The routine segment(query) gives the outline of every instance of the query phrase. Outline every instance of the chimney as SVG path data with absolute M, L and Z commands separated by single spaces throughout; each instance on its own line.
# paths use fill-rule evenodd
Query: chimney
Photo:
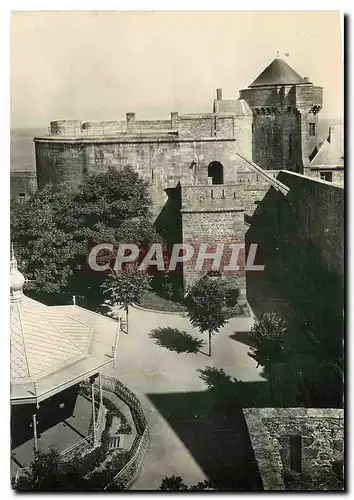
M 309 77 L 308 76 L 304 76 L 306 77 L 303 77 L 304 82 L 309 83 L 310 81 Z
M 328 136 L 327 142 L 328 141 L 330 143 L 331 143 L 332 127 L 329 127 Z
M 178 112 L 171 112 L 171 130 L 174 130 L 178 128 Z
M 222 90 L 223 89 L 219 88 L 217 89 L 216 90 L 217 96 L 217 100 L 222 100 Z
M 127 112 L 126 115 L 126 120 L 127 122 L 131 122 L 135 121 L 135 112 Z

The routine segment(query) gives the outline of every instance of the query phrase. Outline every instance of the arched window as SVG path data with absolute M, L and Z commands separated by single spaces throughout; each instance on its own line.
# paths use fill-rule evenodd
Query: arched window
M 223 184 L 223 166 L 220 162 L 216 161 L 214 161 L 209 164 L 208 169 L 208 177 L 212 177 L 212 184 L 214 185 L 219 184 Z

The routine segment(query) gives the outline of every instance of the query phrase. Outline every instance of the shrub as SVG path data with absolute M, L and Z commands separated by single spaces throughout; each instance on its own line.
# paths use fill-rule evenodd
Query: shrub
M 168 300 L 171 300 L 174 296 L 174 288 L 169 277 L 168 276 L 164 276 L 163 280 L 160 287 L 160 292 L 162 296 L 163 297 Z
M 237 288 L 226 288 L 225 293 L 225 305 L 228 307 L 234 307 L 238 305 L 238 301 L 240 293 L 240 290 Z
M 122 423 L 118 431 L 118 433 L 122 434 L 129 435 L 132 433 L 132 429 L 131 425 L 127 422 L 122 422 Z

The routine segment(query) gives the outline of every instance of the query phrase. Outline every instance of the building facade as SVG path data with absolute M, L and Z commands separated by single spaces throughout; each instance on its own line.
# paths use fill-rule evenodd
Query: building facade
M 275 179 L 280 170 L 291 170 L 304 175 L 318 176 L 316 169 L 311 169 L 311 158 L 315 158 L 320 139 L 318 133 L 318 114 L 322 106 L 322 89 L 297 73 L 284 61 L 277 58 L 245 89 L 241 90 L 238 99 L 224 100 L 221 89 L 217 89 L 212 112 L 201 114 L 181 114 L 172 111 L 169 120 L 138 120 L 134 112 L 127 112 L 125 121 L 85 122 L 74 120 L 59 120 L 51 122 L 48 135 L 34 138 L 35 148 L 37 183 L 39 189 L 49 184 L 68 183 L 75 186 L 87 175 L 104 171 L 109 167 L 121 169 L 130 164 L 150 186 L 154 219 L 159 222 L 163 219 L 165 233 L 169 231 L 167 214 L 174 208 L 179 213 L 172 218 L 179 221 L 178 236 L 171 239 L 173 243 L 190 242 L 198 244 L 213 237 L 222 242 L 243 242 L 248 220 L 270 185 L 282 191 L 287 190 Z M 184 284 L 188 287 L 196 277 L 186 265 L 184 273 Z

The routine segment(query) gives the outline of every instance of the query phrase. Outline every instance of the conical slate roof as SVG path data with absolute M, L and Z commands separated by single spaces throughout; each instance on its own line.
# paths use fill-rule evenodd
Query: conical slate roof
M 249 87 L 255 87 L 271 85 L 280 85 L 303 84 L 310 83 L 303 78 L 295 71 L 284 61 L 278 58 L 272 61 L 265 69 L 254 81 Z
M 62 311 L 51 308 L 27 297 L 23 296 L 20 301 L 11 302 L 11 380 L 30 379 L 35 380 L 80 359 L 86 357 L 91 337 L 91 327 L 65 315 Z
M 66 315 L 63 311 L 49 307 L 24 295 L 22 289 L 25 279 L 18 269 L 16 258 L 12 255 L 10 267 L 10 285 L 11 339 L 10 345 L 11 351 L 11 382 L 30 380 L 34 381 L 70 364 L 86 357 L 88 353 L 92 334 L 92 327 Z

